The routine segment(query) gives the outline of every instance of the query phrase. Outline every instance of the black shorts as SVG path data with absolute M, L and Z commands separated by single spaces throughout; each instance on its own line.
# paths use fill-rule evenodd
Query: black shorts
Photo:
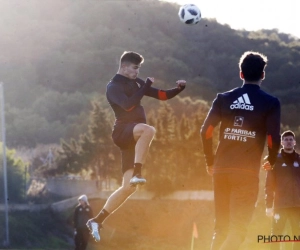
M 133 135 L 133 130 L 137 123 L 133 123 L 129 124 L 121 124 L 115 125 L 114 130 L 113 128 L 112 138 L 115 144 L 119 147 L 121 152 L 122 166 L 122 172 L 123 174 L 128 170 L 134 167 L 135 151 L 135 146 L 136 142 Z

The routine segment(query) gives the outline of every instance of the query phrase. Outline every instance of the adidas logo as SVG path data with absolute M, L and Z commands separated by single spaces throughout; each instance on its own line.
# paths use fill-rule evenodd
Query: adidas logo
M 247 93 L 245 93 L 236 100 L 230 105 L 230 109 L 243 109 L 247 110 L 252 111 L 254 110 L 254 106 L 252 105 L 251 104 L 250 100 Z

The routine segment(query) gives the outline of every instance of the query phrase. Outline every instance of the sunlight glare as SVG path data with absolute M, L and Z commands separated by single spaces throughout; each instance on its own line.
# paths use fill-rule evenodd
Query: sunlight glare
M 298 12 L 300 5 L 300 0 L 287 0 L 282 4 L 278 4 L 281 3 L 271 0 L 252 0 L 250 5 L 245 4 L 245 2 L 238 0 L 229 0 L 225 1 L 221 0 L 211 0 L 207 1 L 191 0 L 161 0 L 176 3 L 180 5 L 190 3 L 196 4 L 200 9 L 203 18 L 213 18 L 222 24 L 227 24 L 234 29 L 243 29 L 251 31 L 265 29 L 277 29 L 281 32 L 291 34 L 299 38 L 300 40 L 300 30 L 298 26 L 300 22 L 300 16 Z

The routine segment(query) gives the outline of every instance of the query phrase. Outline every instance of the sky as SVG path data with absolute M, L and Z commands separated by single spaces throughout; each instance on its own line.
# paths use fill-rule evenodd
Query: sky
M 203 18 L 215 18 L 220 24 L 227 24 L 234 29 L 244 29 L 249 31 L 253 31 L 263 29 L 278 29 L 279 32 L 290 34 L 300 39 L 300 0 L 286 0 L 284 1 L 268 0 L 197 0 L 161 0 L 164 1 L 174 2 L 180 4 L 192 3 L 197 5 L 201 12 Z

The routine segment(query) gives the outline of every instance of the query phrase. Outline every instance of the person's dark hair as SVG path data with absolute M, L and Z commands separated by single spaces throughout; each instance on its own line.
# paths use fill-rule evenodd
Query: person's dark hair
M 260 80 L 263 72 L 266 66 L 268 61 L 266 56 L 258 52 L 246 51 L 241 57 L 239 63 L 239 67 L 241 72 L 243 73 L 245 81 L 249 81 L 251 82 Z
M 142 63 L 143 63 L 144 59 L 143 56 L 135 52 L 131 51 L 125 51 L 121 56 L 120 60 L 120 64 L 125 63 L 132 63 L 136 65 L 138 65 Z
M 284 137 L 291 136 L 295 139 L 295 135 L 294 132 L 290 131 L 292 130 L 288 130 L 284 132 L 283 132 L 281 136 L 281 141 Z

